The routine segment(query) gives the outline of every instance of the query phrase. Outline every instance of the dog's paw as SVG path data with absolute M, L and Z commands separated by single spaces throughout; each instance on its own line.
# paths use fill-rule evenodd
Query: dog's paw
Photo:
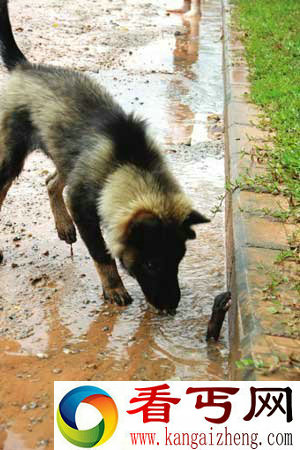
M 57 230 L 58 236 L 61 240 L 63 240 L 68 244 L 72 244 L 76 242 L 76 231 L 75 227 L 72 222 L 71 224 L 66 225 L 65 223 L 64 226 L 56 226 Z
M 113 288 L 109 288 L 103 289 L 103 295 L 105 300 L 111 302 L 109 303 L 114 303 L 120 306 L 124 306 L 128 305 L 132 303 L 132 299 L 124 287 L 123 286 L 121 287 Z

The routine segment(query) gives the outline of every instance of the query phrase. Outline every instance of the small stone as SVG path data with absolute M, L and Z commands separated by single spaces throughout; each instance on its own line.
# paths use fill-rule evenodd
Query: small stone
M 63 353 L 68 354 L 72 353 L 70 352 L 72 351 L 68 348 L 64 348 L 63 351 Z
M 29 402 L 31 403 L 22 405 L 21 410 L 24 411 L 31 409 L 34 409 L 38 407 L 36 406 L 38 406 L 36 402 Z
M 37 358 L 42 359 L 47 359 L 49 357 L 48 354 L 41 352 L 39 352 L 36 354 Z
M 50 441 L 47 439 L 41 439 L 43 440 L 39 440 L 37 443 L 37 446 L 40 447 L 46 447 L 48 446 Z
M 92 364 L 87 364 L 85 368 L 88 369 L 97 369 L 98 367 L 98 365 L 94 363 L 90 363 Z
M 36 418 L 32 417 L 30 420 L 32 425 L 35 425 L 42 422 L 44 420 L 40 417 L 38 417 Z
M 36 406 L 38 406 L 36 402 L 30 402 L 29 405 L 29 409 L 34 409 L 38 407 Z
M 59 374 L 62 373 L 62 369 L 60 368 L 55 368 L 51 371 L 55 374 Z

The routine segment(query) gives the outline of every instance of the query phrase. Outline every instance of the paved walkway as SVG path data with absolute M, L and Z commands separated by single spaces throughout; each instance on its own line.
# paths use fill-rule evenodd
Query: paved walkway
M 300 380 L 299 293 L 291 286 L 300 280 L 299 265 L 295 262 L 274 263 L 281 250 L 288 250 L 291 245 L 298 245 L 293 241 L 299 226 L 281 221 L 268 214 L 269 211 L 284 210 L 288 207 L 288 199 L 281 196 L 275 196 L 265 193 L 257 193 L 250 190 L 236 190 L 227 203 L 227 225 L 228 275 L 231 280 L 235 305 L 230 314 L 230 338 L 232 351 L 231 378 L 236 379 L 283 379 Z M 267 167 L 260 162 L 256 148 L 272 144 L 272 137 L 258 127 L 260 111 L 246 99 L 250 89 L 248 78 L 248 69 L 244 55 L 244 50 L 239 33 L 230 28 L 230 13 L 229 2 L 224 0 L 225 41 L 224 45 L 225 63 L 225 113 L 227 176 L 234 185 L 236 179 L 246 174 L 252 176 L 265 173 Z M 239 360 L 239 370 L 234 361 Z M 293 283 L 286 283 L 287 276 Z

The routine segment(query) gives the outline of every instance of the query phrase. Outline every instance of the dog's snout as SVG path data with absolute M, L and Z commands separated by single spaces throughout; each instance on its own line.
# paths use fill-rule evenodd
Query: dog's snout
M 175 314 L 180 300 L 180 290 L 177 279 L 176 282 L 173 282 L 172 286 L 168 285 L 161 287 L 155 292 L 148 291 L 147 296 L 146 294 L 147 301 L 151 304 L 157 309 L 162 312 L 166 312 L 173 315 Z

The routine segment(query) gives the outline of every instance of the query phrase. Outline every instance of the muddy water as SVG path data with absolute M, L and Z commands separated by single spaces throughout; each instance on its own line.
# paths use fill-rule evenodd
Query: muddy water
M 221 380 L 226 378 L 227 368 L 226 326 L 219 344 L 206 343 L 205 334 L 213 297 L 224 289 L 224 227 L 222 214 L 216 215 L 211 223 L 197 228 L 197 240 L 189 242 L 186 256 L 180 267 L 181 301 L 176 316 L 159 315 L 147 305 L 137 284 L 121 271 L 126 287 L 135 300 L 127 309 L 105 304 L 96 272 L 85 248 L 79 240 L 75 245 L 73 260 L 68 246 L 57 238 L 44 184 L 46 176 L 52 169 L 51 164 L 39 152 L 28 158 L 22 175 L 10 190 L 1 213 L 1 242 L 5 258 L 0 270 L 0 351 L 0 447 L 6 450 L 52 447 L 53 399 L 53 380 L 145 380 L 186 379 Z M 200 211 L 210 216 L 224 185 L 222 127 L 223 98 L 221 64 L 221 8 L 219 0 L 202 0 L 201 15 L 192 18 L 166 11 L 177 3 L 156 1 L 147 4 L 141 1 L 114 2 L 102 1 L 101 17 L 97 16 L 94 2 L 89 0 L 86 5 L 103 28 L 110 32 L 99 43 L 103 64 L 89 73 L 113 93 L 127 111 L 134 110 L 148 119 L 153 133 L 162 144 L 162 148 L 174 172 Z M 74 34 L 79 33 L 76 23 L 89 24 L 78 1 L 56 2 L 51 11 L 54 20 L 61 16 L 65 22 L 74 24 Z M 95 40 L 90 42 L 91 60 L 97 54 Z M 43 0 L 38 0 L 34 7 L 43 6 Z M 70 31 L 70 45 L 75 38 Z M 62 50 L 62 59 L 69 57 Z M 79 66 L 73 61 L 67 65 Z

